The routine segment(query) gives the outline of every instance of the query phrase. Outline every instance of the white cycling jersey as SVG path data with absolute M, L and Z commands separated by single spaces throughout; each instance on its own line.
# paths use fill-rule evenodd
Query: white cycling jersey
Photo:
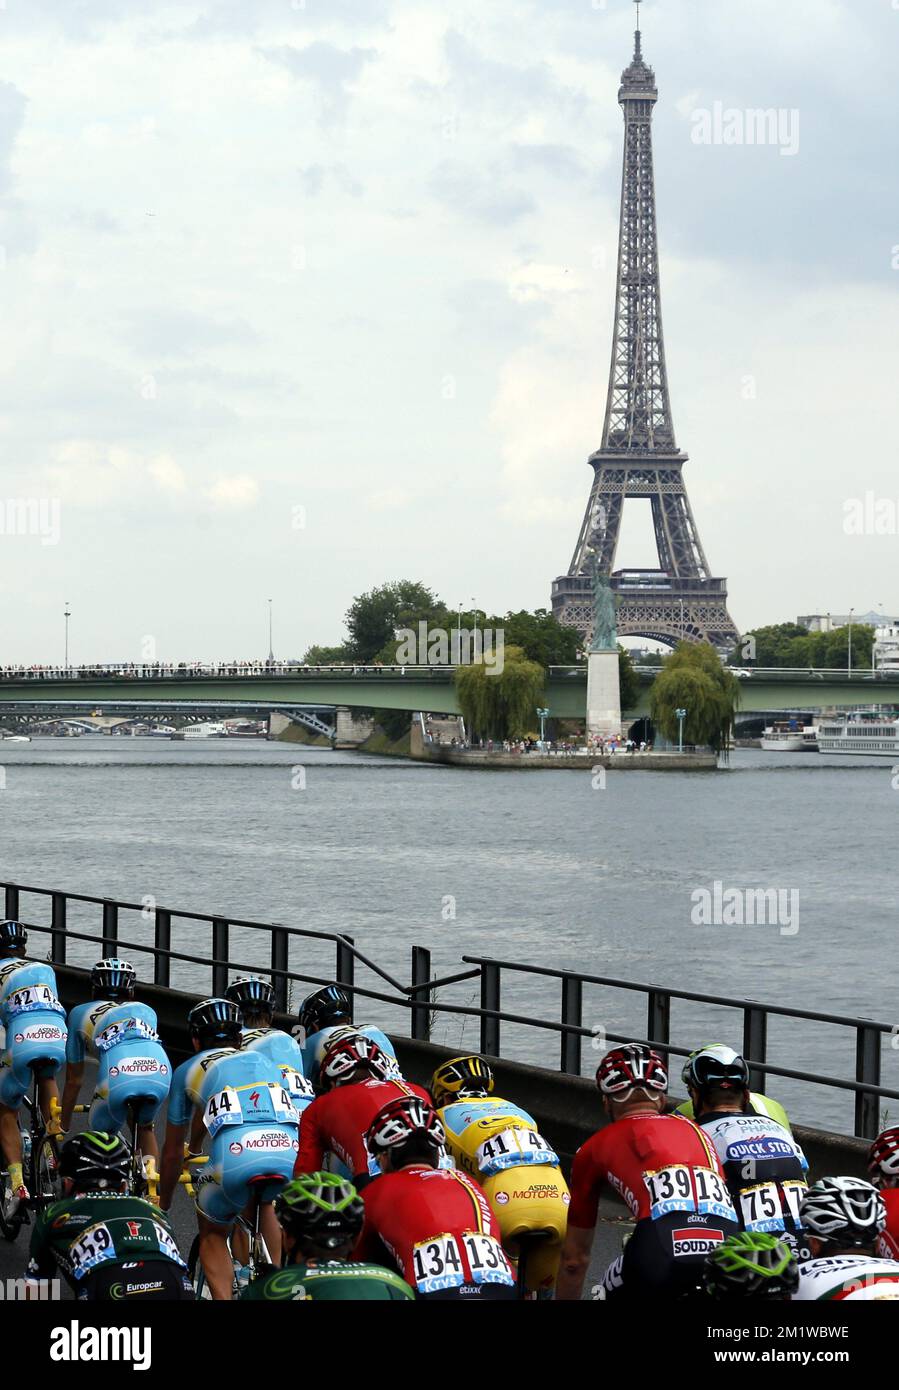
M 851 1301 L 899 1301 L 899 1262 L 865 1255 L 841 1255 L 808 1260 L 799 1264 L 800 1282 L 792 1301 L 828 1300 Z

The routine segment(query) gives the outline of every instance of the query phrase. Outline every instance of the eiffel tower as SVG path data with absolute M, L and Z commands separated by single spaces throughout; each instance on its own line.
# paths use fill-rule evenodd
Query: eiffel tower
M 618 96 L 625 126 L 616 303 L 608 395 L 601 446 L 588 460 L 595 472 L 591 492 L 569 571 L 552 583 L 552 612 L 561 623 L 579 629 L 589 640 L 593 615 L 591 573 L 594 562 L 609 579 L 618 599 L 618 635 L 639 635 L 672 645 L 681 640 L 707 641 L 721 647 L 734 645 L 739 635 L 728 613 L 726 579 L 711 577 L 681 473 L 688 456 L 677 448 L 672 422 L 662 329 L 651 125 L 653 108 L 658 98 L 654 72 L 643 60 L 638 16 L 633 60 L 623 74 Z M 628 498 L 650 498 L 658 558 L 658 569 L 613 570 L 624 502 Z

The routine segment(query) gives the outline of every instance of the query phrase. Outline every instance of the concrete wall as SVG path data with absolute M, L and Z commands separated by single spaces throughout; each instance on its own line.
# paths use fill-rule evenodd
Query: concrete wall
M 372 734 L 374 727 L 374 721 L 368 717 L 358 717 L 353 710 L 344 706 L 336 708 L 335 741 L 335 749 L 349 749 L 354 748 L 363 742 Z
M 534 1116 L 546 1138 L 554 1145 L 567 1172 L 577 1147 L 605 1122 L 598 1093 L 592 1081 L 500 1059 L 490 1059 L 496 1078 L 496 1092 L 520 1104 Z M 813 1178 L 825 1175 L 849 1174 L 866 1177 L 865 1158 L 868 1142 L 797 1125 L 794 1132 L 809 1161 Z M 200 997 L 141 983 L 138 987 L 139 998 L 156 1010 L 161 1035 L 175 1065 L 193 1052 L 186 1027 L 187 1012 Z M 394 1036 L 398 1057 L 406 1077 L 425 1086 L 439 1062 L 456 1054 L 451 1048 Z M 56 966 L 61 1001 L 69 1008 L 89 997 L 88 972 L 71 967 Z M 289 1031 L 295 1019 L 280 1015 L 276 1023 Z

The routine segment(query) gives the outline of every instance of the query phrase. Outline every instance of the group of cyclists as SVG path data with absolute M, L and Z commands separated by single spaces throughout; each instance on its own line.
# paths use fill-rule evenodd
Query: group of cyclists
M 303 1002 L 294 1034 L 274 1027 L 275 996 L 267 979 L 245 975 L 189 1011 L 192 1056 L 173 1069 L 158 1035 L 156 1012 L 136 999 L 136 971 L 126 960 L 102 959 L 91 970 L 91 998 L 65 1015 L 51 964 L 26 959 L 27 931 L 19 921 L 0 922 L 0 1139 L 2 1178 L 0 1225 L 7 1240 L 31 1231 L 25 1290 L 39 1298 L 49 1279 L 65 1278 L 79 1300 L 136 1302 L 204 1297 L 263 1301 L 584 1298 L 602 1196 L 616 1197 L 629 1211 L 634 1227 L 588 1296 L 601 1302 L 655 1298 L 899 1300 L 899 1126 L 880 1133 L 868 1155 L 869 1181 L 853 1176 L 823 1177 L 809 1185 L 808 1163 L 779 1104 L 750 1090 L 747 1061 L 725 1044 L 705 1044 L 686 1059 L 682 1076 L 689 1100 L 670 1113 L 666 1059 L 638 1042 L 615 1047 L 601 1060 L 596 1079 L 606 1123 L 577 1150 L 567 1183 L 557 1154 L 526 1110 L 495 1094 L 492 1069 L 480 1055 L 463 1055 L 440 1063 L 426 1088 L 404 1079 L 393 1045 L 379 1028 L 353 1023 L 351 999 L 337 984 L 318 989 Z M 168 1215 L 180 1184 L 187 1182 L 195 1202 L 198 1238 L 185 1259 Z M 49 1165 L 25 1164 L 22 1106 L 36 1108 L 46 1125 Z M 98 1067 L 90 1106 L 78 1105 L 88 1054 Z M 69 1134 L 77 1111 L 89 1109 L 88 1129 Z M 154 1131 L 165 1106 L 161 1146 Z

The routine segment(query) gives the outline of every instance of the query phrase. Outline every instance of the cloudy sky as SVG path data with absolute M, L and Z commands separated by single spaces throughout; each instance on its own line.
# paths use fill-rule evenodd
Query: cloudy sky
M 73 659 L 137 659 L 148 636 L 161 659 L 265 653 L 268 597 L 274 598 L 276 653 L 285 657 L 342 635 L 342 616 L 353 595 L 389 578 L 421 578 L 447 600 L 498 610 L 547 604 L 551 579 L 567 568 L 589 489 L 588 454 L 599 444 L 611 337 L 622 127 L 616 87 L 632 50 L 633 4 L 621 0 L 1 0 L 0 22 L 0 661 L 60 658 L 65 600 L 70 602 Z M 899 536 L 844 534 L 847 498 L 898 498 L 899 304 L 899 0 L 646 0 L 643 45 L 661 88 L 655 130 L 666 339 L 678 444 L 690 453 L 686 482 L 713 571 L 729 578 L 732 616 L 742 628 L 811 611 L 899 607 Z M 762 146 L 722 142 L 727 112 L 781 110 L 783 139 Z M 618 564 L 653 564 L 651 534 L 638 502 L 629 504 Z M 11 534 L 20 499 L 45 499 L 39 534 Z

